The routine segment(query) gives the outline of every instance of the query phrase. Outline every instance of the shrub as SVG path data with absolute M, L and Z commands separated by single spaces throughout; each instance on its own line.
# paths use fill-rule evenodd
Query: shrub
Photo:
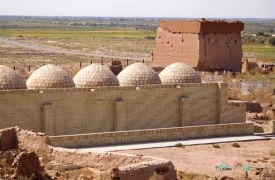
M 185 146 L 181 143 L 177 143 L 176 145 L 175 143 L 175 147 L 183 147 Z
M 237 143 L 235 142 L 230 146 L 235 147 L 239 147 L 241 146 Z
M 156 37 L 154 36 L 145 36 L 144 39 L 155 40 Z
M 255 35 L 260 36 L 264 36 L 265 35 L 264 32 L 259 32 Z
M 269 39 L 269 44 L 273 45 L 274 47 L 275 45 L 275 37 L 273 37 Z
M 261 44 L 264 44 L 265 42 L 266 41 L 262 39 L 258 41 L 260 45 Z
M 220 148 L 219 144 L 213 144 L 212 147 L 215 148 Z

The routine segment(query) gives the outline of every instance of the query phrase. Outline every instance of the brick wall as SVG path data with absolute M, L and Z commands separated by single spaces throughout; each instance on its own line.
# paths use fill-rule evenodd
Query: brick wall
M 254 128 L 253 123 L 240 123 L 238 124 L 223 124 L 217 125 L 195 126 L 187 127 L 171 128 L 155 129 L 139 130 L 131 131 L 109 132 L 105 133 L 83 134 L 76 135 L 58 136 L 51 136 L 50 139 L 53 146 L 64 147 L 69 148 L 86 147 L 106 145 L 137 143 L 177 140 L 214 137 L 229 136 L 254 135 Z
M 144 129 L 165 128 L 185 126 L 189 126 L 206 125 L 223 123 L 240 123 L 245 122 L 245 107 L 232 104 L 228 104 L 227 95 L 227 84 L 223 83 L 219 84 L 213 83 L 198 83 L 194 84 L 180 84 L 180 90 L 173 85 L 152 85 L 140 86 L 140 91 L 133 87 L 96 87 L 94 93 L 87 88 L 53 89 L 45 89 L 42 94 L 37 90 L 20 90 L 0 91 L 0 110 L 1 114 L 0 119 L 0 128 L 15 126 L 31 130 L 45 132 L 50 135 L 63 135 L 104 132 L 133 130 Z

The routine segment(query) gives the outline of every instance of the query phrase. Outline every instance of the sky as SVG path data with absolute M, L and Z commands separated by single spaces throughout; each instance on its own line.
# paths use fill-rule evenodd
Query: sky
M 0 15 L 13 15 L 36 16 L 86 16 L 109 17 L 146 17 L 189 18 L 269 18 L 275 18 L 275 0 L 187 0 L 113 0 L 0 0 Z

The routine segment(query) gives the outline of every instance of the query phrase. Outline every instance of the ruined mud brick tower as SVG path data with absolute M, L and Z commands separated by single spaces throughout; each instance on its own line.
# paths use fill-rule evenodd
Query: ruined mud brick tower
M 240 33 L 244 28 L 244 24 L 239 21 L 234 21 L 230 22 L 224 21 L 208 21 L 204 20 L 198 21 L 199 20 L 182 21 L 169 21 L 167 20 L 159 22 L 159 27 L 157 31 L 156 42 L 156 46 L 152 54 L 152 58 L 151 67 L 162 67 L 164 68 L 168 65 L 175 62 L 181 62 L 185 63 L 199 71 L 231 70 L 233 71 L 240 72 L 242 64 L 242 42 Z

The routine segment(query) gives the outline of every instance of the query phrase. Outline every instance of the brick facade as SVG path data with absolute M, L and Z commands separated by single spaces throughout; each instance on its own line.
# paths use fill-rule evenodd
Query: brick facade
M 227 84 L 223 83 L 219 84 L 215 83 L 189 83 L 191 84 L 167 85 L 151 85 L 139 86 L 139 88 L 127 86 L 125 87 L 94 87 L 92 90 L 88 88 L 74 88 L 34 90 L 10 90 L 0 91 L 0 110 L 1 114 L 0 119 L 0 128 L 4 128 L 14 126 L 19 126 L 26 129 L 45 132 L 52 136 L 61 135 L 121 131 L 145 129 L 166 128 L 186 126 L 191 126 L 245 122 L 245 103 L 241 102 L 234 102 L 228 103 L 227 94 Z

